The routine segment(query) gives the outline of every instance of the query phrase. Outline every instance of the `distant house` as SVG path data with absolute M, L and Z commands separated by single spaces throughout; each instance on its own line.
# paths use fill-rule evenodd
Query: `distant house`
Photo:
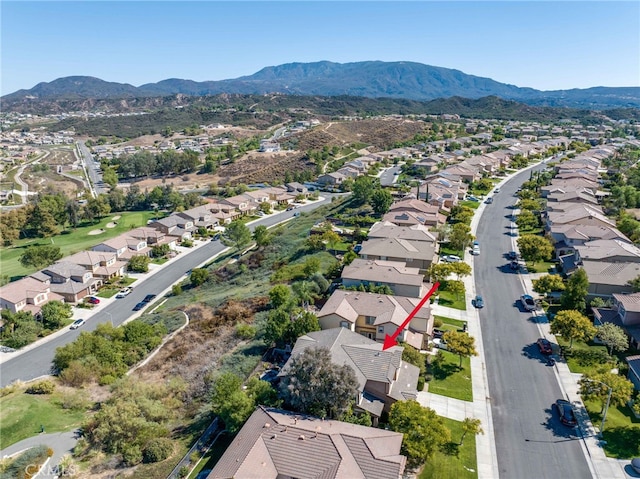
M 117 258 L 120 260 L 127 261 L 136 255 L 150 255 L 151 249 L 148 247 L 145 239 L 135 238 L 128 235 L 128 232 L 111 239 L 106 240 L 92 248 L 92 251 L 110 252 L 115 253 Z
M 323 185 L 332 186 L 339 186 L 346 178 L 346 176 L 340 173 L 334 172 L 336 173 L 330 173 L 319 176 L 316 182 Z
M 197 229 L 192 219 L 183 217 L 176 214 L 171 215 L 161 219 L 150 224 L 150 226 L 155 228 L 162 232 L 162 233 L 180 238 L 180 241 L 184 240 L 188 240 L 192 238 L 192 235 Z
M 359 254 L 363 259 L 396 261 L 406 263 L 408 267 L 418 268 L 421 273 L 424 275 L 434 261 L 435 262 L 437 255 L 437 243 L 431 243 L 424 241 L 407 240 L 394 238 L 374 238 L 363 242 Z
M 437 226 L 446 223 L 446 217 L 438 211 L 440 211 L 439 206 L 431 204 L 415 199 L 407 199 L 395 203 L 391 205 L 389 212 L 384 215 L 383 220 L 401 226 L 423 225 L 428 226 Z
M 389 479 L 401 479 L 407 459 L 400 454 L 403 434 L 382 429 L 318 418 L 293 412 L 258 406 L 228 447 L 209 474 L 208 479 L 362 479 L 384 478 Z
M 48 283 L 52 292 L 62 296 L 67 303 L 76 303 L 86 296 L 96 293 L 103 282 L 101 279 L 93 277 L 93 273 L 82 266 L 75 263 L 63 260 L 43 269 L 37 273 L 30 276 Z
M 584 261 L 581 266 L 587 274 L 589 282 L 588 294 L 597 296 L 608 297 L 616 293 L 631 293 L 634 289 L 627 283 L 640 275 L 640 263 L 599 261 Z
M 62 296 L 51 292 L 50 282 L 47 278 L 42 281 L 28 276 L 0 287 L 0 309 L 6 309 L 14 313 L 22 311 L 28 311 L 35 315 L 39 313 L 42 305 L 52 300 L 65 300 Z
M 629 242 L 626 236 L 615 228 L 607 226 L 593 225 L 579 225 L 570 224 L 566 225 L 555 225 L 551 226 L 549 233 L 554 242 L 557 257 L 559 257 L 571 254 L 575 254 L 575 248 L 584 244 L 598 240 L 618 240 L 624 242 Z
M 617 262 L 640 263 L 640 248 L 627 241 L 616 239 L 602 239 L 586 242 L 584 244 L 575 246 L 577 261 L 606 262 Z
M 114 253 L 90 251 L 82 251 L 73 255 L 66 257 L 65 261 L 75 263 L 85 268 L 91 272 L 93 276 L 100 278 L 104 281 L 114 278 L 120 277 L 124 275 L 126 266 L 126 261 L 119 261 Z
M 338 365 L 347 365 L 352 368 L 358 381 L 358 396 L 356 400 L 356 406 L 359 411 L 367 411 L 374 419 L 374 423 L 380 417 L 383 411 L 388 413 L 394 402 L 417 398 L 417 384 L 419 371 L 417 367 L 402 360 L 403 348 L 398 346 L 382 351 L 382 345 L 344 328 L 335 328 L 327 330 L 312 332 L 298 338 L 288 361 L 278 375 L 282 377 L 287 375 L 292 360 L 299 356 L 305 349 L 322 347 L 329 350 L 332 362 Z
M 622 328 L 628 336 L 630 340 L 630 348 L 640 349 L 640 293 L 622 294 L 612 293 L 613 304 L 612 308 L 591 308 L 594 315 L 594 323 L 596 326 L 608 323 L 614 324 Z
M 354 259 L 350 264 L 344 267 L 341 277 L 342 283 L 346 288 L 364 286 L 388 286 L 393 292 L 396 295 L 420 298 L 424 296 L 428 290 L 427 285 L 424 281 L 424 275 L 419 273 L 418 268 L 410 268 L 406 267 L 405 263 L 389 261 L 374 260 Z
M 422 225 L 402 226 L 384 220 L 374 224 L 370 229 L 368 235 L 368 239 L 383 238 L 393 238 L 417 241 L 423 241 L 428 243 L 437 244 L 437 238 L 429 231 L 427 227 Z M 421 202 L 416 202 L 420 205 L 431 206 Z

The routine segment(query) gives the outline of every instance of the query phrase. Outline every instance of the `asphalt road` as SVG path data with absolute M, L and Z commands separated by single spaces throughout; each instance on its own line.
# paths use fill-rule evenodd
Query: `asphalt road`
M 120 325 L 135 313 L 131 309 L 148 294 L 157 294 L 172 286 L 176 282 L 184 278 L 188 271 L 201 265 L 220 252 L 225 248 L 220 241 L 212 241 L 207 244 L 190 252 L 181 254 L 173 261 L 166 263 L 161 273 L 157 273 L 136 284 L 133 292 L 123 299 L 119 299 L 90 317 L 82 327 L 76 330 L 70 330 L 59 336 L 43 343 L 39 346 L 5 361 L 0 366 L 0 388 L 19 380 L 27 381 L 51 373 L 51 365 L 56 349 L 76 339 L 82 331 L 93 331 L 98 324 L 112 321 L 113 325 Z M 337 195 L 323 193 L 325 200 L 297 208 L 291 211 L 286 211 L 256 221 L 249 225 L 251 229 L 260 224 L 270 226 L 292 218 L 298 212 L 310 211 L 330 202 L 332 197 Z
M 380 182 L 382 186 L 388 186 L 392 185 L 395 181 L 396 177 L 395 173 L 399 173 L 401 170 L 401 166 L 396 165 L 383 171 L 380 177 Z
M 477 236 L 481 246 L 481 255 L 474 259 L 475 278 L 477 293 L 482 295 L 486 305 L 480 312 L 480 316 L 500 476 L 506 479 L 541 479 L 548 478 L 581 479 L 591 477 L 582 447 L 580 432 L 563 426 L 558 419 L 557 412 L 552 410 L 552 403 L 564 396 L 552 367 L 547 365 L 534 342 L 541 336 L 535 319 L 521 308 L 518 299 L 524 292 L 519 275 L 509 270 L 505 254 L 513 249 L 511 231 L 511 206 L 518 200 L 513 195 L 518 187 L 529 178 L 529 172 L 523 172 L 507 183 L 495 197 L 493 204 L 487 205 L 478 225 Z
M 108 188 L 104 184 L 102 180 L 102 174 L 99 166 L 95 163 L 94 158 L 89 149 L 84 142 L 77 142 L 79 151 L 82 155 L 82 159 L 91 182 L 97 195 L 108 192 Z

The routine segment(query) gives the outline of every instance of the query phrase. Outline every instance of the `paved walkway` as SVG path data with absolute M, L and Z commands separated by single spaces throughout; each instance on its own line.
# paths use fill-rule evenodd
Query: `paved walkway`
M 2 458 L 15 455 L 26 450 L 40 445 L 44 445 L 52 449 L 54 453 L 47 465 L 37 477 L 40 478 L 53 478 L 58 476 L 54 472 L 62 457 L 67 454 L 71 454 L 76 444 L 78 437 L 78 430 L 55 433 L 45 433 L 25 439 L 6 448 L 0 451 L 0 458 Z

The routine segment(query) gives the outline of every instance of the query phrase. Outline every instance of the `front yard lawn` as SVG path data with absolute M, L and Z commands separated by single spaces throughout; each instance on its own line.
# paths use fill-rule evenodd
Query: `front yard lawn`
M 430 369 L 433 379 L 428 382 L 428 392 L 466 401 L 473 401 L 471 379 L 470 360 L 468 357 L 462 359 L 462 368 L 459 367 L 460 360 L 459 356 L 447 351 L 439 351 L 443 358 L 442 362 L 438 365 L 431 363 Z
M 607 355 L 607 348 L 603 345 L 574 341 L 571 349 L 569 349 L 569 342 L 560 336 L 556 336 L 559 345 L 563 348 L 565 358 L 571 372 L 584 374 L 610 371 L 615 365 L 612 358 Z
M 451 440 L 449 452 L 438 451 L 427 463 L 418 477 L 420 479 L 477 479 L 476 444 L 475 437 L 468 434 L 467 435 L 462 446 L 458 445 L 459 441 L 462 436 L 462 422 L 457 421 L 443 417 L 444 424 L 451 430 Z
M 625 406 L 624 407 L 610 406 L 607 413 L 603 436 L 606 443 L 604 449 L 607 456 L 619 459 L 629 459 L 640 456 L 640 419 L 635 417 L 629 407 Z M 602 405 L 599 401 L 585 401 L 585 406 L 594 425 L 600 428 L 602 417 L 601 413 Z
M 449 292 L 445 290 L 438 290 L 438 303 L 439 305 L 453 308 L 461 310 L 466 310 L 466 302 L 464 294 L 457 295 Z

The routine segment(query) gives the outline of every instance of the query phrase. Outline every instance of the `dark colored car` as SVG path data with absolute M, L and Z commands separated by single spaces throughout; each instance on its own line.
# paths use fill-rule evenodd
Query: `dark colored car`
M 517 260 L 517 253 L 514 251 L 509 251 L 508 255 L 508 259 L 511 260 Z
M 553 353 L 552 346 L 550 342 L 550 341 L 545 338 L 539 338 L 536 343 L 541 353 L 545 355 L 549 355 Z
M 516 261 L 512 261 L 510 264 L 510 268 L 515 271 L 519 269 L 519 263 Z
M 444 331 L 443 331 L 439 329 L 434 328 L 432 331 L 433 337 L 436 338 L 442 338 Z
M 560 421 L 564 425 L 570 427 L 576 427 L 578 424 L 573 407 L 569 401 L 562 399 L 558 399 L 554 405 L 558 412 Z
M 481 295 L 477 295 L 472 301 L 472 303 L 476 308 L 480 309 L 484 307 L 484 303 L 483 299 Z
M 144 302 L 139 302 L 134 306 L 133 311 L 139 311 L 143 309 L 148 304 Z
M 153 294 L 147 294 L 142 301 L 142 303 L 148 303 L 155 299 L 157 295 Z
M 100 303 L 100 299 L 96 297 L 92 296 L 88 296 L 86 300 L 86 302 L 90 303 L 91 304 L 98 304 Z
M 632 458 L 631 465 L 632 469 L 637 473 L 640 474 L 640 458 L 634 458 L 633 460 Z

